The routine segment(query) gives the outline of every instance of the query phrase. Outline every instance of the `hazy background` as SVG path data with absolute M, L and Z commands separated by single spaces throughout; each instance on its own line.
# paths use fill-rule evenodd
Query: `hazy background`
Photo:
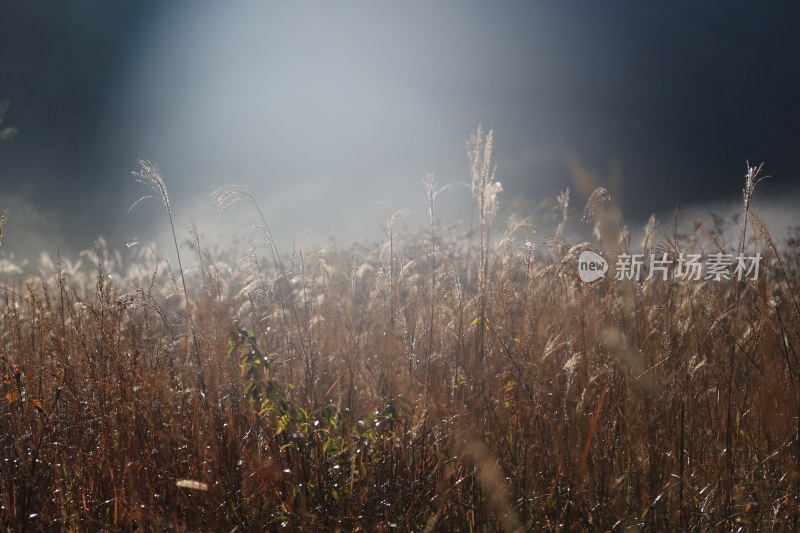
M 500 201 L 526 209 L 572 185 L 574 205 L 584 205 L 573 184 L 568 159 L 576 157 L 606 185 L 609 180 L 630 224 L 643 223 L 651 212 L 668 213 L 678 204 L 691 209 L 711 205 L 723 210 L 740 202 L 745 161 L 762 162 L 772 178 L 759 186 L 756 200 L 784 224 L 800 224 L 795 206 L 800 175 L 800 104 L 800 43 L 796 30 L 798 5 L 725 2 L 350 2 L 289 3 L 285 2 L 25 1 L 0 0 L 0 98 L 12 102 L 2 126 L 18 127 L 17 137 L 0 147 L 0 206 L 11 210 L 2 253 L 33 257 L 39 248 L 69 253 L 89 247 L 102 234 L 112 247 L 122 247 L 132 234 L 155 240 L 165 225 L 157 201 L 127 214 L 127 206 L 147 191 L 129 176 L 140 156 L 159 164 L 169 186 L 181 234 L 193 215 L 209 238 L 230 232 L 237 219 L 216 227 L 210 191 L 234 179 L 254 191 L 282 247 L 335 235 L 339 241 L 376 235 L 384 215 L 377 199 L 410 208 L 419 218 L 424 214 L 421 179 L 431 171 L 441 184 L 469 180 L 464 142 L 479 123 L 495 130 L 497 174 L 505 189 Z M 442 195 L 442 220 L 469 219 L 470 196 L 458 187 Z

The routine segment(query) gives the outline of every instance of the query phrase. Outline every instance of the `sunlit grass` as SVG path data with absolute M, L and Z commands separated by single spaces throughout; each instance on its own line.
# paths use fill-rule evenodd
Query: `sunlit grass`
M 189 245 L 196 259 L 175 264 L 144 246 L 127 262 L 101 244 L 78 260 L 42 258 L 42 275 L 2 286 L 2 457 L 0 461 L 0 521 L 8 529 L 169 529 L 247 531 L 274 528 L 317 530 L 443 530 L 776 529 L 796 528 L 800 477 L 798 248 L 777 243 L 749 205 L 757 174 L 748 173 L 740 249 L 762 253 L 761 270 L 756 281 L 617 282 L 611 275 L 588 285 L 577 280 L 577 256 L 591 245 L 563 243 L 569 221 L 569 191 L 558 197 L 561 219 L 554 241 L 539 247 L 517 240 L 514 229 L 492 240 L 491 221 L 499 190 L 491 162 L 491 137 L 477 132 L 470 145 L 477 239 L 443 230 L 435 219 L 435 198 L 442 190 L 431 176 L 424 185 L 430 225 L 417 235 L 396 231 L 397 210 L 389 211 L 384 242 L 306 250 L 279 250 L 254 197 L 239 185 L 218 190 L 219 208 L 251 210 L 258 226 L 253 250 L 211 255 L 194 229 Z M 599 245 L 611 257 L 632 247 L 604 189 L 591 196 L 585 215 L 596 222 Z M 698 226 L 695 235 L 657 234 L 649 224 L 644 247 L 675 255 L 713 247 L 714 230 Z M 142 170 L 156 187 L 172 224 L 165 180 L 149 162 Z

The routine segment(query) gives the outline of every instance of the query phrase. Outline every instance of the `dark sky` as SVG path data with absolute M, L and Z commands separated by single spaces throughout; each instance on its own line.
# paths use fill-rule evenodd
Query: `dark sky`
M 496 160 L 505 198 L 528 197 L 534 202 L 572 184 L 565 155 L 572 152 L 602 177 L 613 160 L 622 164 L 623 180 L 616 192 L 632 222 L 681 205 L 740 199 L 745 160 L 764 162 L 771 177 L 760 193 L 779 198 L 795 195 L 800 181 L 800 104 L 800 45 L 795 4 L 754 2 L 327 2 L 323 3 L 98 1 L 0 1 L 0 98 L 12 102 L 2 126 L 15 126 L 20 133 L 0 148 L 0 206 L 12 210 L 4 253 L 39 246 L 69 250 L 88 248 L 101 233 L 118 247 L 133 233 L 154 239 L 160 222 L 156 204 L 128 216 L 127 207 L 145 191 L 129 177 L 139 156 L 159 164 L 170 187 L 180 227 L 187 226 L 190 214 L 200 219 L 202 230 L 213 224 L 210 191 L 232 179 L 250 186 L 284 242 L 307 235 L 362 237 L 381 215 L 376 198 L 423 213 L 420 180 L 430 171 L 443 183 L 468 180 L 464 143 L 478 123 L 495 130 Z M 450 208 L 454 217 L 470 201 L 466 193 L 454 192 Z

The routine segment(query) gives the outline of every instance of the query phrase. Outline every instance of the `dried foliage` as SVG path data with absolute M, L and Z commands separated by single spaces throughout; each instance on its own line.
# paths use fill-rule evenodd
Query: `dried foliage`
M 589 244 L 545 249 L 514 240 L 521 221 L 494 247 L 482 236 L 486 251 L 469 267 L 467 239 L 436 227 L 433 199 L 440 189 L 432 179 L 425 181 L 431 226 L 415 237 L 394 228 L 401 211 L 389 210 L 386 243 L 293 252 L 282 258 L 260 213 L 260 229 L 268 238 L 239 261 L 203 250 L 196 229 L 190 242 L 197 262 L 173 274 L 169 264 L 144 247 L 126 261 L 101 245 L 75 262 L 42 258 L 42 276 L 4 283 L 1 320 L 0 524 L 7 530 L 355 530 L 367 531 L 534 530 L 778 530 L 797 528 L 800 491 L 800 308 L 796 305 L 800 270 L 797 245 L 777 243 L 755 212 L 748 215 L 754 231 L 745 248 L 764 255 L 757 280 L 677 282 L 602 279 L 587 285 L 577 281 L 576 260 Z M 705 234 L 658 236 L 653 220 L 645 247 L 670 253 L 710 251 Z M 258 206 L 247 190 L 234 186 L 218 193 L 220 209 Z M 170 214 L 166 187 L 156 168 L 143 162 L 139 178 L 152 187 Z M 473 142 L 472 163 L 480 175 L 488 175 L 490 138 Z M 467 268 L 487 270 L 478 280 L 467 276 Z M 558 199 L 566 226 L 568 196 Z

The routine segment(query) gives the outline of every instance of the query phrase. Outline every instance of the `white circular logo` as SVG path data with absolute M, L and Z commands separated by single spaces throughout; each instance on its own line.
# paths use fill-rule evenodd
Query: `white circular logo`
M 578 264 L 578 271 L 580 279 L 584 282 L 588 283 L 594 281 L 603 277 L 608 270 L 608 262 L 601 256 L 593 251 L 586 250 L 580 254 Z

